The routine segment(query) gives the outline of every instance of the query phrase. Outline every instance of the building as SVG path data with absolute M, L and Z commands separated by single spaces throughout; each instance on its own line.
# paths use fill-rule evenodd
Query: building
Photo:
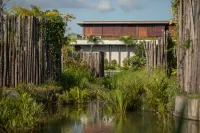
M 78 22 L 78 26 L 79 24 L 82 28 L 83 26 L 83 36 L 87 37 L 88 36 L 92 35 L 97 36 L 99 36 L 103 38 L 118 38 L 125 35 L 131 35 L 136 38 L 148 38 L 161 37 L 162 35 L 162 30 L 168 30 L 172 31 L 175 27 L 174 24 L 170 25 L 169 22 L 170 21 L 85 21 L 81 22 Z
M 140 41 L 136 41 L 133 43 L 138 43 L 142 40 L 149 41 L 148 38 L 157 38 L 162 36 L 162 31 L 164 30 L 168 30 L 172 33 L 173 29 L 175 28 L 174 24 L 170 25 L 168 21 L 84 21 L 82 22 L 78 22 L 78 26 L 79 25 L 84 28 L 83 29 L 83 37 L 87 38 L 88 36 L 93 35 L 102 38 L 102 41 L 94 46 L 93 48 L 93 52 L 97 52 L 101 51 L 105 52 L 105 57 L 110 63 L 112 60 L 116 60 L 122 67 L 123 61 L 127 56 L 128 55 L 133 56 L 134 54 L 134 46 L 131 46 L 127 49 L 123 42 L 119 41 L 119 37 L 126 35 L 131 35 L 139 40 Z M 74 43 L 76 50 L 86 52 L 90 52 L 90 46 L 91 44 L 87 42 L 87 39 L 80 39 L 79 41 L 78 39 L 76 44 Z

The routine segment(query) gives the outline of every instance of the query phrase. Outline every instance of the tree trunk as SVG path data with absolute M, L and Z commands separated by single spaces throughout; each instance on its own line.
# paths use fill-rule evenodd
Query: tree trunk
M 178 43 L 179 44 L 178 49 L 178 57 L 177 61 L 178 67 L 178 78 L 179 84 L 183 91 L 191 94 L 195 94 L 200 93 L 200 58 L 199 60 L 200 52 L 200 38 L 199 40 L 200 32 L 200 18 L 199 14 L 200 6 L 200 0 L 180 0 L 179 4 L 178 13 L 179 30 Z
M 93 44 L 91 44 L 90 53 L 94 52 L 93 51 Z

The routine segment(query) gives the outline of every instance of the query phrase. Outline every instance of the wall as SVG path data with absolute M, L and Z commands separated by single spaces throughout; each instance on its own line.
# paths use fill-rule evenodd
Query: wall
M 138 38 L 156 37 L 161 37 L 162 35 L 162 30 L 166 30 L 169 29 L 169 25 L 163 24 L 148 24 L 144 25 L 140 24 L 139 26 L 139 24 L 121 25 L 114 25 L 109 24 L 111 25 L 84 25 L 83 30 L 83 35 L 86 37 L 92 35 L 96 36 L 100 36 L 104 38 L 118 38 L 121 36 L 127 35 L 131 35 Z
M 98 52 L 103 51 L 105 55 L 104 57 L 110 62 L 113 60 L 116 60 L 119 65 L 123 66 L 123 61 L 127 56 L 129 51 L 131 57 L 132 56 L 135 55 L 135 51 L 134 46 L 129 46 L 127 49 L 126 47 L 121 41 L 115 40 L 101 40 L 103 41 L 98 44 L 93 46 L 93 52 Z M 89 43 L 87 43 L 87 40 L 77 40 L 77 43 L 75 44 L 74 43 L 71 45 L 75 45 L 79 50 L 83 52 L 90 52 L 90 49 L 91 47 Z M 143 40 L 139 40 L 141 41 L 136 41 L 132 43 L 138 43 Z M 152 41 L 150 40 L 146 40 L 146 42 Z M 156 43 L 158 43 L 157 40 Z

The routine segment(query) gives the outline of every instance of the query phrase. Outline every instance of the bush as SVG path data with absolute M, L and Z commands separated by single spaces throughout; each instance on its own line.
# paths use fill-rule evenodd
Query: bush
M 120 66 L 117 65 L 117 61 L 116 60 L 112 60 L 110 64 L 106 58 L 104 61 L 104 70 L 115 70 Z
M 63 94 L 59 95 L 58 94 L 59 103 L 62 104 L 72 103 L 76 103 L 78 104 L 87 102 L 89 94 L 88 89 L 82 89 L 76 86 L 77 87 L 70 88 L 70 91 L 65 91 Z
M 156 112 L 163 114 L 167 111 L 172 111 L 173 109 L 174 102 L 174 98 L 176 94 L 176 79 L 172 77 L 173 78 L 167 78 L 164 72 L 162 71 L 155 71 L 152 78 L 149 78 L 148 82 L 146 82 L 145 87 L 145 103 L 147 106 L 147 108 L 151 108 L 152 109 Z
M 10 95 L 1 97 L 0 102 L 0 126 L 5 128 L 6 130 L 11 132 L 17 130 L 22 130 L 20 131 L 28 130 L 34 127 L 39 118 L 39 117 L 42 112 L 43 108 L 41 104 L 37 104 L 35 99 L 33 99 L 30 95 L 26 93 L 21 93 L 23 94 L 19 94 L 19 96 L 14 96 Z
M 68 60 L 68 64 L 63 71 L 61 75 L 60 82 L 60 83 L 64 90 L 68 90 L 73 87 L 78 86 L 82 88 L 84 87 L 85 83 L 92 79 L 93 79 L 92 73 L 90 69 L 86 66 L 86 64 L 80 61 L 72 60 L 74 59 L 69 58 Z
M 145 66 L 146 62 L 145 59 L 141 58 L 137 56 L 132 56 L 129 60 L 130 66 L 135 69 L 141 68 Z
M 150 77 L 145 69 L 140 69 L 135 71 L 132 70 L 124 71 L 110 78 L 106 78 L 104 84 L 105 88 L 109 89 L 110 90 L 115 90 L 115 89 L 123 91 L 128 93 L 127 98 L 127 109 L 130 110 L 146 109 L 151 110 L 153 109 L 154 111 L 162 113 L 173 110 L 174 100 L 174 99 L 176 92 L 176 81 L 173 77 L 169 78 L 165 76 L 164 72 L 160 70 L 154 72 L 153 77 Z
M 117 67 L 117 61 L 116 60 L 112 60 L 111 63 L 112 66 Z

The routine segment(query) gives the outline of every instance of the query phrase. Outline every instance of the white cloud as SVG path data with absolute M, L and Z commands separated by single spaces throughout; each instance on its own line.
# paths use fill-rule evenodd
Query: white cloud
M 39 6 L 43 8 L 55 8 L 53 9 L 60 8 L 92 8 L 93 5 L 87 0 L 10 0 L 9 5 L 19 5 L 27 7 L 30 7 L 30 5 L 34 5 Z
M 142 4 L 140 3 L 144 0 L 116 0 L 116 1 L 119 5 L 124 11 L 131 11 L 135 9 L 141 9 L 142 7 L 141 6 Z
M 58 9 L 59 8 L 75 8 L 79 9 L 80 8 L 91 9 L 100 11 L 105 12 L 114 10 L 114 9 L 111 5 L 109 0 L 99 0 L 95 3 L 96 2 L 92 2 L 89 0 L 10 0 L 11 1 L 7 2 L 9 6 L 10 7 L 14 5 L 20 5 L 26 7 L 30 7 L 30 5 L 34 5 L 39 6 L 42 8 Z M 4 1 L 8 1 L 9 0 L 4 0 Z
M 114 10 L 114 9 L 111 4 L 109 0 L 100 0 L 98 4 L 97 5 L 97 9 L 100 11 L 105 11 L 103 12 L 107 11 L 111 11 Z

